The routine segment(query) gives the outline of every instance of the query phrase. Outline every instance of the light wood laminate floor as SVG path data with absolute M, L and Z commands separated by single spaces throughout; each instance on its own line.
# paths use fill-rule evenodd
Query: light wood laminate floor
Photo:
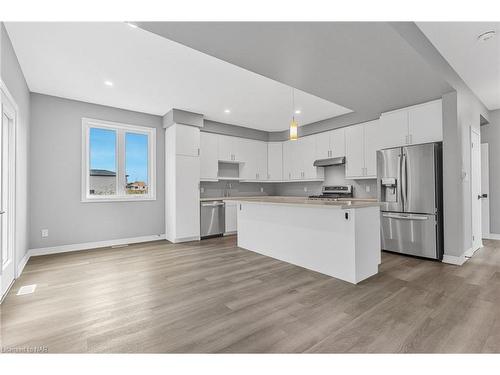
M 53 255 L 32 257 L 1 306 L 1 347 L 8 348 L 46 346 L 49 352 L 160 352 L 164 353 L 267 352 L 500 352 L 500 241 L 487 241 L 471 260 L 461 267 L 384 253 L 379 274 L 357 285 L 351 284 L 236 247 L 235 236 L 182 244 L 160 241 L 114 249 L 100 249 Z M 35 294 L 16 296 L 20 286 L 38 284 Z

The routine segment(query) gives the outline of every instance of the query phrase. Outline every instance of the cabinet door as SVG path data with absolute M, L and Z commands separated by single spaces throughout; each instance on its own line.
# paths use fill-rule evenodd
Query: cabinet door
M 218 160 L 225 161 L 232 161 L 233 157 L 233 138 L 228 136 L 220 135 L 218 135 Z
M 283 144 L 280 142 L 276 142 L 272 143 L 268 143 L 267 148 L 268 146 L 268 154 L 267 152 L 268 160 L 268 180 L 279 181 L 283 180 Z
M 237 206 L 236 202 L 225 202 L 225 233 L 233 233 L 237 231 Z
M 346 178 L 354 178 L 363 177 L 364 163 L 364 128 L 363 124 L 347 127 L 345 131 L 346 149 L 346 165 L 345 172 Z
M 316 160 L 315 143 L 315 138 L 312 136 L 308 136 L 299 139 L 299 148 L 298 155 L 299 159 L 298 164 L 300 165 L 298 179 L 318 179 L 318 167 L 313 166 L 314 161 Z
M 236 139 L 235 143 L 238 151 L 237 154 L 238 159 L 240 162 L 239 177 L 245 180 L 257 180 L 257 150 L 256 141 L 252 141 L 247 139 Z
M 343 129 L 337 129 L 330 132 L 330 157 L 341 157 L 345 156 L 346 152 L 345 151 L 345 128 L 341 128 Z
M 380 147 L 381 139 L 382 137 L 378 126 L 379 122 L 378 120 L 363 123 L 364 127 L 364 149 L 365 171 L 365 177 L 369 177 L 376 178 L 377 169 L 376 162 L 376 154 Z
M 218 172 L 218 135 L 204 132 L 200 132 L 200 179 L 216 179 Z
M 316 151 L 315 153 L 316 159 L 326 159 L 331 157 L 330 154 L 331 149 L 330 142 L 331 136 L 331 132 L 325 132 L 317 134 L 316 134 L 310 137 L 313 137 L 315 141 L 315 147 Z
M 200 237 L 200 217 L 199 194 L 199 179 L 200 161 L 199 157 L 179 155 L 176 158 L 176 175 L 175 188 L 176 194 L 175 203 L 176 207 L 175 212 L 175 238 L 180 239 L 185 238 Z
M 256 161 L 257 173 L 257 180 L 267 180 L 268 176 L 267 163 L 267 154 L 268 152 L 267 143 L 263 142 L 255 142 Z
M 417 144 L 441 141 L 443 140 L 442 117 L 442 103 L 440 99 L 420 106 L 414 107 L 409 109 L 408 118 L 409 125 L 410 143 L 413 144 Z
M 295 156 L 296 158 L 295 152 L 297 141 L 287 141 L 283 143 L 283 180 L 287 181 L 292 179 L 294 164 Z
M 383 137 L 383 143 L 381 148 L 388 148 L 406 145 L 408 142 L 408 110 L 401 110 L 394 112 L 383 114 L 380 118 L 380 123 L 379 125 L 380 131 Z
M 176 143 L 176 155 L 195 156 L 199 156 L 200 148 L 200 131 L 198 127 L 183 125 L 176 124 Z

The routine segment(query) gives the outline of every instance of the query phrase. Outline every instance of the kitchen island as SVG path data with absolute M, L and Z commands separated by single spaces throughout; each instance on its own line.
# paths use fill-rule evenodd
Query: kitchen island
M 293 197 L 257 197 L 253 198 L 238 198 L 237 203 L 238 246 L 242 248 L 284 261 L 346 281 L 355 284 L 377 273 L 381 258 L 380 235 L 380 210 L 378 202 L 352 200 L 324 201 Z

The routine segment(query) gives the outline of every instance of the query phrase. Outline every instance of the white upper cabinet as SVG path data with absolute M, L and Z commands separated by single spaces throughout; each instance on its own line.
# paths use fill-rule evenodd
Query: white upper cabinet
M 331 147 L 330 144 L 330 133 L 332 132 L 326 132 L 322 133 L 319 133 L 312 136 L 315 140 L 316 155 L 316 159 L 325 159 L 330 158 Z
M 439 100 L 434 101 L 410 108 L 408 112 L 409 134 L 409 143 L 414 144 L 428 143 L 431 142 L 442 141 L 443 137 L 442 112 L 442 101 Z
M 285 141 L 283 144 L 283 180 L 288 181 L 292 180 L 293 176 L 296 172 L 297 168 L 295 160 L 296 160 L 297 155 L 296 151 L 297 147 L 297 141 Z
M 198 127 L 185 125 L 183 126 L 177 126 L 175 130 L 176 144 L 176 155 L 195 156 L 199 156 L 200 150 L 200 131 Z
M 382 114 L 380 118 L 380 125 L 381 131 L 384 135 L 383 148 L 387 148 L 415 144 L 442 141 L 443 137 L 442 122 L 442 100 L 438 100 Z
M 240 178 L 249 181 L 262 181 L 267 180 L 267 143 L 265 142 L 246 139 L 240 139 L 238 142 L 237 160 L 240 161 Z
M 270 142 L 267 146 L 267 179 L 271 181 L 282 181 L 283 177 L 283 142 Z
M 259 181 L 268 179 L 268 148 L 266 142 L 256 141 L 258 142 L 254 142 L 254 146 L 256 158 L 256 168 L 257 166 L 256 175 L 256 179 Z
M 345 131 L 346 147 L 346 159 L 345 174 L 346 178 L 359 178 L 364 176 L 364 170 L 365 166 L 364 157 L 364 129 L 363 124 L 356 125 L 347 127 Z
M 233 137 L 218 135 L 218 160 L 223 161 L 233 161 L 234 142 Z
M 328 158 L 345 156 L 345 128 L 337 129 L 332 131 L 320 133 L 313 135 L 315 141 L 316 155 L 316 159 L 326 159 Z
M 384 135 L 380 131 L 379 124 L 379 120 L 371 121 L 364 124 L 364 149 L 365 171 L 365 178 L 376 178 L 377 172 L 377 151 L 382 148 L 382 146 Z
M 379 125 L 380 131 L 384 136 L 384 143 L 383 148 L 388 148 L 400 146 L 408 144 L 408 113 L 405 109 L 387 113 L 381 115 Z
M 375 120 L 353 126 L 347 127 L 345 132 L 346 146 L 346 178 L 355 179 L 361 179 L 376 178 L 376 151 L 380 148 L 381 140 L 384 135 L 380 133 L 379 120 Z
M 212 180 L 217 179 L 218 173 L 218 135 L 205 132 L 200 132 L 200 180 Z
M 330 157 L 341 157 L 346 155 L 345 144 L 345 128 L 340 128 L 342 129 L 336 129 L 331 132 L 330 133 Z

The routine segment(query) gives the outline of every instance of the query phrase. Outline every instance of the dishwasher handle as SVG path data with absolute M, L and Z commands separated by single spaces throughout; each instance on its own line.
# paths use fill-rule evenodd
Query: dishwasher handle
M 201 206 L 204 207 L 213 207 L 224 206 L 224 202 L 215 202 L 213 203 L 201 203 Z
M 381 215 L 383 216 L 383 217 L 396 219 L 409 220 L 428 220 L 430 216 L 411 214 L 412 215 L 399 214 L 395 214 L 385 213 Z

